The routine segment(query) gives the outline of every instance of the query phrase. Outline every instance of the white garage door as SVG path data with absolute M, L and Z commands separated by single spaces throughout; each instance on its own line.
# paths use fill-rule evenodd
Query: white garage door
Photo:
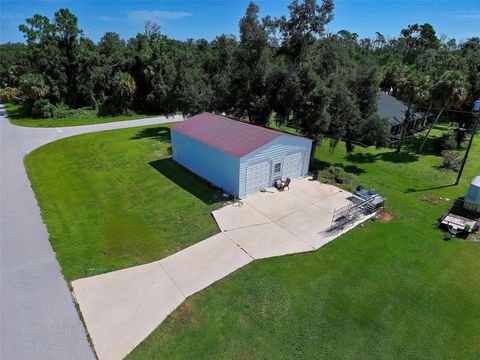
M 267 161 L 259 163 L 247 167 L 246 176 L 246 195 L 260 191 L 262 189 L 270 186 L 269 182 L 270 178 L 270 162 Z
M 283 175 L 283 179 L 290 178 L 290 179 L 294 179 L 300 177 L 302 174 L 303 157 L 301 152 L 298 152 L 284 157 Z

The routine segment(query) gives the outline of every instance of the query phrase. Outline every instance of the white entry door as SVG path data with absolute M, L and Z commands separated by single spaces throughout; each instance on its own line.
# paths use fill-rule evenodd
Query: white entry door
M 246 195 L 257 192 L 264 188 L 270 187 L 270 162 L 266 161 L 264 162 L 258 163 L 247 167 L 246 176 Z
M 284 157 L 283 173 L 283 177 L 284 181 L 287 178 L 294 179 L 299 177 L 302 175 L 303 159 L 303 155 L 301 151 L 297 153 L 291 154 Z

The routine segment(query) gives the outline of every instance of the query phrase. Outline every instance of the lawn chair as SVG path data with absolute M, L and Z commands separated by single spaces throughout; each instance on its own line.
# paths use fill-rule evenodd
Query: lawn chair
M 290 177 L 289 179 L 288 177 L 284 182 L 279 179 L 277 179 L 275 183 L 275 187 L 280 191 L 285 191 L 283 190 L 289 189 L 289 185 L 291 181 Z

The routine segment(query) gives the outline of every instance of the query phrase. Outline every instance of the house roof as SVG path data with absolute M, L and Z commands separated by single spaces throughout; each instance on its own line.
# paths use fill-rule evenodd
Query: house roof
M 290 134 L 280 131 L 251 124 L 232 119 L 226 117 L 205 112 L 187 119 L 172 126 L 171 129 L 189 137 L 193 138 L 212 147 L 237 157 L 242 157 L 262 146 L 281 136 L 286 136 L 297 137 L 296 135 Z
M 403 123 L 405 119 L 405 114 L 407 110 L 407 106 L 401 101 L 390 95 L 380 92 L 377 99 L 378 108 L 377 112 L 380 117 L 386 118 L 391 127 Z M 418 113 L 414 113 L 413 116 L 415 117 L 419 117 L 423 114 Z

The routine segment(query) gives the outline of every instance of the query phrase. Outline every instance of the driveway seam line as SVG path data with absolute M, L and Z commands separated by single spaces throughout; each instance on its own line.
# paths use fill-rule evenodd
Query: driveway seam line
M 315 202 L 312 203 L 308 201 L 301 198 L 294 194 L 291 195 L 293 196 L 300 200 L 305 201 L 309 204 L 304 207 L 300 208 L 296 210 L 291 213 L 277 219 L 277 221 L 274 221 L 275 223 L 287 217 L 296 213 L 309 207 L 309 206 L 313 206 L 318 208 L 322 208 L 318 205 L 316 204 L 320 201 Z M 329 196 L 322 200 L 321 201 L 326 200 L 342 192 L 343 192 L 343 190 Z M 259 211 L 261 214 L 261 211 L 255 208 L 255 210 Z M 268 219 L 268 216 L 262 213 L 262 215 L 266 216 Z
M 276 223 L 279 226 L 283 229 L 285 230 L 293 236 L 298 239 L 304 243 L 308 246 L 312 248 L 312 250 L 316 250 L 315 247 L 314 247 L 310 244 L 295 234 L 293 233 L 289 230 L 280 224 Z
M 176 282 L 171 275 L 161 263 L 160 260 L 158 262 L 163 270 L 164 270 L 167 275 L 180 292 L 184 298 L 185 300 L 187 297 L 180 288 Z
M 277 221 L 281 220 L 287 217 L 307 208 L 309 208 L 307 207 L 314 205 L 311 203 L 307 203 L 309 204 L 305 206 L 296 210 L 291 213 L 281 217 L 276 220 Z M 299 199 L 301 198 L 296 197 Z
M 263 213 L 252 205 L 249 205 L 261 214 L 272 221 L 270 222 L 273 223 L 279 226 L 283 229 L 285 230 L 293 236 L 306 244 L 314 250 L 316 249 L 310 244 L 305 241 L 281 225 L 277 222 L 278 221 L 286 217 L 295 213 L 308 207 L 308 206 L 312 206 L 314 204 L 308 204 L 310 205 L 306 206 L 303 208 L 295 211 L 290 214 L 278 219 L 279 220 L 275 221 L 274 221 L 267 216 L 267 215 Z M 295 252 L 298 253 L 300 252 Z
M 255 226 L 259 226 L 271 223 L 274 222 L 269 219 L 271 221 L 267 222 L 261 223 L 249 225 L 243 226 L 236 228 L 228 229 L 220 231 L 225 233 L 231 231 L 243 229 L 253 227 Z
M 291 213 L 281 217 L 276 220 L 277 221 L 278 221 L 289 216 L 307 208 L 310 206 L 313 206 L 320 207 L 316 205 L 316 202 L 310 202 L 301 198 L 293 193 L 291 195 L 299 199 L 308 203 L 309 204 L 305 206 L 296 210 Z M 335 193 L 335 194 L 328 196 L 325 200 L 336 195 L 339 193 Z M 260 212 L 261 214 L 261 211 L 260 211 L 254 207 L 254 209 Z M 268 219 L 268 216 L 262 213 L 262 215 L 266 216 Z
M 227 236 L 227 238 L 231 241 L 244 252 L 251 258 L 253 259 L 251 260 L 258 260 L 255 258 L 239 244 L 234 241 L 229 235 L 224 232 L 225 236 Z

